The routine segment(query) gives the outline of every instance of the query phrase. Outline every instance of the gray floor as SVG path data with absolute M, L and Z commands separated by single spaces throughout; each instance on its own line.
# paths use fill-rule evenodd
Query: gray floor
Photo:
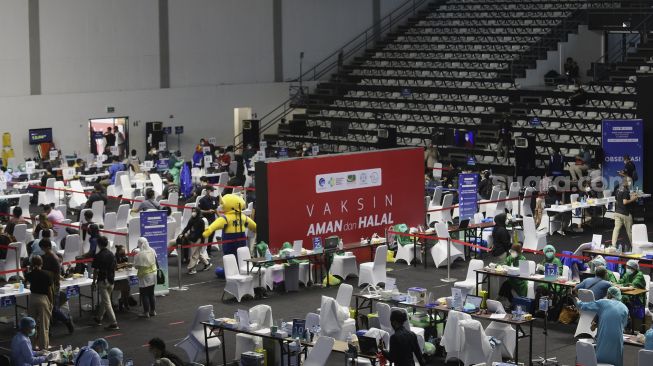
M 189 291 L 179 292 L 172 291 L 168 296 L 157 298 L 157 317 L 150 319 L 138 319 L 137 310 L 132 308 L 131 312 L 117 313 L 120 330 L 108 332 L 98 328 L 84 325 L 90 320 L 89 314 L 85 313 L 81 320 L 77 318 L 77 307 L 76 300 L 72 300 L 77 329 L 73 335 L 68 335 L 63 324 L 56 325 L 52 331 L 51 343 L 57 348 L 61 344 L 83 345 L 88 341 L 98 337 L 106 337 L 112 346 L 121 348 L 127 357 L 133 359 L 136 365 L 148 365 L 153 361 L 145 346 L 149 338 L 157 336 L 165 340 L 171 350 L 181 356 L 185 357 L 182 351 L 172 346 L 186 335 L 193 318 L 195 308 L 200 305 L 214 304 L 216 317 L 231 316 L 239 308 L 247 308 L 264 302 L 272 306 L 274 318 L 291 319 L 295 317 L 303 318 L 305 314 L 318 308 L 321 295 L 335 296 L 337 289 L 314 287 L 287 294 L 273 294 L 266 300 L 248 300 L 239 304 L 231 300 L 220 302 L 224 282 L 216 279 L 212 270 L 192 276 L 183 274 L 183 283 L 189 287 Z M 393 264 L 388 266 L 390 270 L 389 275 L 396 278 L 400 289 L 415 286 L 425 287 L 434 292 L 438 297 L 450 294 L 449 285 L 439 280 L 446 276 L 446 268 L 436 269 L 431 266 L 427 269 L 420 267 L 415 268 L 402 264 Z M 575 361 L 575 342 L 572 336 L 576 325 L 567 326 L 556 323 L 549 323 L 548 352 L 549 356 L 557 356 L 562 364 L 573 365 Z M 591 237 L 591 232 L 563 237 L 557 235 L 550 238 L 550 242 L 558 247 L 558 250 L 570 250 Z M 543 320 L 539 319 L 535 321 L 533 348 L 533 356 L 540 356 L 544 351 Z M 8 351 L 13 331 L 9 325 L 1 325 L 0 330 L 0 346 L 3 352 Z M 636 348 L 625 346 L 624 365 L 636 365 Z M 452 266 L 452 276 L 460 279 L 464 278 L 466 271 L 466 263 L 458 262 Z M 227 354 L 229 359 L 233 359 L 234 345 L 234 335 L 227 335 Z M 526 361 L 528 338 L 520 341 L 520 357 L 522 362 Z M 170 272 L 173 285 L 176 285 L 177 266 L 176 259 L 171 258 Z M 342 364 L 342 358 L 338 355 L 331 355 L 330 364 Z M 12 309 L 0 309 L 2 315 L 14 314 Z M 609 238 L 612 230 L 606 229 L 603 233 L 604 238 Z M 221 255 L 214 252 L 214 262 L 219 262 Z M 444 364 L 441 359 L 436 359 L 433 364 Z M 352 278 L 347 282 L 355 285 L 357 280 Z

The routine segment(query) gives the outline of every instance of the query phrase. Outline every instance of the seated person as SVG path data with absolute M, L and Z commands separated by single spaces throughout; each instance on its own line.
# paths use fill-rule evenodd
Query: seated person
M 180 189 L 178 185 L 174 183 L 174 178 L 169 174 L 167 175 L 166 176 L 166 181 L 165 186 L 162 193 L 162 198 L 167 200 L 168 198 L 169 200 L 169 194 L 171 193 L 175 193 L 179 194 Z
M 627 289 L 646 289 L 646 284 L 643 273 L 639 270 L 639 266 L 638 261 L 632 259 L 627 261 L 626 268 L 626 272 L 618 283 L 622 290 Z M 645 300 L 645 293 L 639 296 L 623 295 L 623 303 L 630 303 L 637 298 L 640 302 L 640 304 L 644 304 Z
M 33 232 L 33 236 L 37 239 L 40 235 L 40 232 L 45 229 L 51 229 L 54 227 L 53 226 L 49 221 L 47 217 L 44 213 L 40 213 L 42 214 L 39 214 L 37 220 L 38 220 Z M 56 236 L 56 231 L 55 234 Z
M 130 288 L 129 279 L 124 279 L 115 281 L 114 286 L 114 290 L 120 292 L 119 305 L 119 311 L 129 311 L 130 303 Z M 129 268 L 130 266 L 127 254 L 124 246 L 120 245 L 116 245 L 115 249 L 116 270 L 120 270 L 125 268 Z
M 107 198 L 106 194 L 104 193 L 104 189 L 102 185 L 98 183 L 97 182 L 94 186 L 93 192 L 90 194 L 84 207 L 85 208 L 92 208 L 93 203 L 97 201 L 103 201 L 106 207 L 108 199 Z
M 134 213 L 150 210 L 161 210 L 160 204 L 155 199 L 155 193 L 153 189 L 147 188 L 145 196 L 145 200 L 130 210 Z
M 89 251 L 81 256 L 84 258 L 93 258 L 95 255 L 98 248 L 98 240 L 100 237 L 99 225 L 95 224 L 91 224 L 88 226 L 89 244 Z
M 528 288 L 527 282 L 528 281 L 516 278 L 510 278 L 505 281 L 500 288 L 499 295 L 505 298 L 511 303 L 515 295 L 521 297 L 527 296 Z M 509 252 L 509 256 L 507 256 L 503 264 L 503 265 L 513 267 L 519 267 L 519 261 L 526 260 L 525 256 L 522 253 L 522 247 L 518 244 L 513 244 Z
M 7 233 L 13 235 L 15 226 L 21 224 L 31 225 L 32 223 L 22 216 L 23 214 L 22 208 L 18 206 L 15 206 L 12 211 L 12 215 L 9 220 L 9 222 L 6 226 L 5 229 Z
M 571 222 L 572 217 L 572 213 L 569 211 L 555 214 L 552 219 L 555 223 L 556 222 L 560 223 L 560 229 L 556 232 L 564 237 L 566 235 L 565 231 L 569 229 Z M 550 207 L 556 204 L 556 202 L 560 203 L 560 202 L 557 190 L 554 186 L 548 187 L 547 193 L 544 199 L 544 203 L 546 207 Z
M 612 283 L 612 284 L 616 284 L 617 282 L 616 276 L 614 274 L 611 270 L 607 269 L 607 263 L 603 257 L 601 256 L 597 256 L 589 263 L 590 271 L 591 272 L 597 273 L 596 272 L 599 268 L 603 268 L 606 269 L 606 280 Z
M 492 240 L 493 246 L 491 250 L 491 255 L 495 257 L 499 257 L 500 260 L 505 260 L 506 255 L 509 251 L 512 245 L 511 240 L 511 236 L 509 232 L 506 227 L 507 218 L 505 213 L 501 213 L 496 215 L 494 219 L 495 224 L 492 230 Z
M 548 167 L 547 176 L 560 176 L 564 174 L 565 160 L 561 153 L 560 148 L 555 148 L 554 154 L 550 156 Z
M 52 245 L 52 250 L 55 254 L 57 251 L 57 247 L 56 243 L 52 239 L 52 231 L 48 229 L 42 230 L 41 239 L 35 239 L 32 243 L 30 247 L 30 258 L 37 255 L 42 256 L 46 253 L 41 249 L 40 244 L 41 241 L 48 240 Z
M 613 284 L 606 280 L 608 271 L 603 267 L 598 267 L 595 272 L 595 277 L 587 278 L 575 286 L 575 290 L 584 289 L 592 291 L 594 295 L 595 300 L 602 299 L 606 297 L 608 290 Z
M 89 226 L 94 225 L 98 226 L 99 229 L 103 226 L 94 222 L 93 217 L 94 219 L 94 215 L 92 211 L 85 211 L 83 217 L 83 221 L 81 225 L 81 238 L 83 241 L 86 240 L 86 237 L 88 233 L 89 227 Z
M 14 242 L 16 242 L 15 237 L 14 236 L 10 234 L 5 232 L 3 227 L 0 224 L 0 259 L 6 259 L 7 249 L 6 249 L 8 245 Z
M 555 257 L 556 249 L 551 245 L 546 245 L 543 251 L 545 258 L 541 262 L 537 264 L 536 273 L 541 274 L 545 274 L 545 266 L 548 264 L 552 264 L 557 266 L 557 276 L 561 276 L 563 271 L 563 265 L 559 258 Z M 536 294 L 535 299 L 535 303 L 539 303 L 539 298 L 542 296 L 548 296 L 553 295 L 549 289 L 549 285 L 544 283 L 538 283 L 535 288 Z M 554 285 L 553 289 L 556 294 L 560 289 L 560 287 Z

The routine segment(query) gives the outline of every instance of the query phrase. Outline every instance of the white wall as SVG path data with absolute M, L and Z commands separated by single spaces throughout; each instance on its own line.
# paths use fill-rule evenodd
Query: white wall
M 55 1 L 40 1 L 41 66 L 42 74 L 42 93 L 44 94 L 146 89 L 159 87 L 158 0 L 57 0 Z
M 270 82 L 274 80 L 272 1 L 248 0 L 169 0 L 171 86 L 209 85 L 213 84 L 230 83 Z
M 23 0 L 2 0 L 0 6 L 0 96 L 26 95 L 30 92 L 29 69 L 29 52 L 28 19 L 27 1 Z
M 235 107 L 252 107 L 253 111 L 260 115 L 279 105 L 279 95 L 287 95 L 288 85 L 283 83 L 270 83 L 268 84 L 243 84 L 235 85 L 111 92 L 12 97 L 0 98 L 0 108 L 3 112 L 3 118 L 8 121 L 20 121 L 20 123 L 1 123 L 0 133 L 8 132 L 12 134 L 13 146 L 17 157 L 33 157 L 34 152 L 27 139 L 27 130 L 31 128 L 52 127 L 55 144 L 66 153 L 80 152 L 89 153 L 87 124 L 89 119 L 113 116 L 119 117 L 128 116 L 130 123 L 130 148 L 136 148 L 142 158 L 145 147 L 145 121 L 162 121 L 165 126 L 183 125 L 185 130 L 181 143 L 182 152 L 188 157 L 192 154 L 192 149 L 201 137 L 216 137 L 218 144 L 227 145 L 233 143 L 233 115 Z M 115 113 L 109 115 L 104 111 L 108 105 L 115 107 Z M 169 140 L 170 148 L 177 148 L 176 136 Z M 138 127 L 133 126 L 134 121 L 140 121 Z M 174 115 L 174 121 L 170 120 L 169 115 Z

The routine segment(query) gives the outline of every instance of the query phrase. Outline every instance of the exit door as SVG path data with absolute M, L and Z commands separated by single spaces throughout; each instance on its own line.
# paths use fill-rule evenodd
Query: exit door
M 114 118 L 98 118 L 89 120 L 89 145 L 91 153 L 96 154 L 117 155 L 122 159 L 126 157 L 129 149 L 128 126 L 128 117 L 118 117 Z

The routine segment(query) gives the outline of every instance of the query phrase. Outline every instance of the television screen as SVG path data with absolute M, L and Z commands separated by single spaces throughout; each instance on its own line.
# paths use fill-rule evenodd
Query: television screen
M 473 131 L 461 130 L 456 129 L 454 132 L 454 145 L 459 147 L 472 148 L 475 146 L 475 135 Z
M 43 128 L 39 129 L 29 129 L 29 144 L 34 145 L 42 143 L 52 143 L 52 128 Z

